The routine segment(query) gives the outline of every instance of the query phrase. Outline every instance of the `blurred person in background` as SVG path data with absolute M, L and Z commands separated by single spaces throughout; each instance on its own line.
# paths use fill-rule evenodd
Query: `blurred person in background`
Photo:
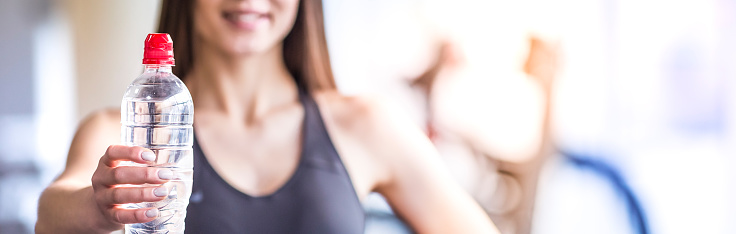
M 618 233 L 629 228 L 635 233 L 648 233 L 646 218 L 636 197 L 616 168 L 592 155 L 580 155 L 563 150 L 559 153 L 552 136 L 553 100 L 561 56 L 559 32 L 541 29 L 523 23 L 523 18 L 516 14 L 544 19 L 544 14 L 522 14 L 536 4 L 520 4 L 521 8 L 515 8 L 515 4 L 497 2 L 486 4 L 468 4 L 458 7 L 463 17 L 449 28 L 466 28 L 458 31 L 447 30 L 446 35 L 438 37 L 436 59 L 423 74 L 409 82 L 424 94 L 424 110 L 426 131 L 440 152 L 455 178 L 485 209 L 503 233 L 570 233 L 563 230 L 564 223 L 576 223 L 574 216 L 563 216 L 575 205 L 565 204 L 549 208 L 550 200 L 559 199 L 555 191 L 566 190 L 565 186 L 582 180 L 595 181 L 587 186 L 588 190 L 564 198 L 579 201 L 589 197 L 605 209 L 592 208 L 585 211 L 607 214 L 606 219 L 598 220 L 616 226 L 611 233 Z M 470 6 L 485 9 L 481 12 L 492 9 L 500 12 L 494 17 L 479 16 Z M 540 213 L 536 207 L 539 200 L 545 209 Z M 443 8 L 443 16 L 454 14 Z M 631 226 L 625 224 L 626 218 L 630 219 Z M 568 178 L 559 175 L 574 175 Z
M 504 152 L 493 147 L 498 144 L 483 136 L 482 129 L 475 127 L 482 124 L 464 122 L 456 116 L 478 114 L 478 111 L 446 114 L 439 113 L 442 100 L 437 100 L 448 88 L 452 89 L 453 82 L 463 82 L 464 76 L 472 76 L 484 73 L 474 73 L 468 65 L 467 60 L 460 48 L 449 39 L 441 39 L 438 44 L 437 58 L 425 73 L 413 80 L 411 85 L 422 92 L 426 99 L 426 132 L 440 152 L 446 164 L 456 179 L 483 207 L 503 233 L 526 233 L 530 232 L 538 176 L 544 159 L 551 154 L 550 121 L 552 86 L 556 72 L 559 49 L 552 43 L 531 35 L 528 39 L 528 55 L 521 69 L 535 84 L 526 88 L 532 88 L 536 85 L 542 93 L 543 102 L 540 123 L 522 123 L 540 127 L 536 149 L 525 154 Z M 494 105 L 497 101 L 488 100 L 486 96 L 475 94 L 482 99 L 467 101 L 474 104 L 474 108 L 489 108 L 495 116 L 486 116 L 485 121 L 502 121 L 496 116 L 513 114 L 518 112 L 507 108 L 533 108 L 537 106 L 515 107 L 518 98 L 513 95 L 502 101 L 510 103 L 506 105 Z M 510 89 L 518 89 L 518 87 L 503 85 Z M 517 77 L 508 77 L 500 79 L 513 79 Z M 488 105 L 483 105 L 487 101 Z
M 620 218 L 629 218 L 633 233 L 648 233 L 646 218 L 638 199 L 618 170 L 607 162 L 588 155 L 582 155 L 558 149 L 552 137 L 552 119 L 554 90 L 561 54 L 559 43 L 556 39 L 528 33 L 525 45 L 487 56 L 506 56 L 513 62 L 504 66 L 492 63 L 483 64 L 468 59 L 478 59 L 485 62 L 494 61 L 468 57 L 464 54 L 469 48 L 465 48 L 450 37 L 440 37 L 437 43 L 436 58 L 425 72 L 411 81 L 411 86 L 419 90 L 424 96 L 426 126 L 425 131 L 437 148 L 454 177 L 482 206 L 503 233 L 555 233 L 556 229 L 532 229 L 534 221 L 542 220 L 547 224 L 556 222 L 550 220 L 550 213 L 537 214 L 535 207 L 541 195 L 543 202 L 549 202 L 549 193 L 538 194 L 540 185 L 546 185 L 550 190 L 550 183 L 558 186 L 552 190 L 561 190 L 559 179 L 553 176 L 573 169 L 577 173 L 575 179 L 602 179 L 592 193 L 618 196 L 622 200 L 611 202 L 627 211 L 621 217 L 617 211 L 599 210 L 615 217 L 613 223 L 619 223 Z M 504 52 L 514 52 L 525 55 L 523 60 L 518 60 Z M 499 132 L 511 139 L 495 138 Z M 545 212 L 561 212 L 547 208 Z M 622 224 L 620 230 L 629 228 Z M 577 194 L 584 197 L 590 194 Z
M 330 41 L 340 48 L 354 37 L 352 47 L 363 46 L 360 58 L 349 57 L 368 64 L 362 66 L 338 64 L 342 67 L 351 66 L 357 75 L 367 74 L 365 78 L 368 82 L 352 81 L 347 71 L 340 70 L 343 79 L 337 82 L 352 93 L 373 92 L 388 96 L 404 107 L 403 111 L 413 112 L 414 123 L 423 128 L 440 152 L 445 164 L 451 171 L 453 176 L 485 209 L 503 233 L 529 233 L 537 179 L 541 163 L 549 153 L 549 105 L 558 51 L 551 39 L 531 35 L 520 21 L 522 17 L 508 18 L 503 16 L 518 14 L 513 4 L 504 2 L 482 3 L 468 1 L 455 3 L 424 1 L 380 1 L 369 4 L 353 3 L 339 10 L 356 18 L 353 22 L 366 22 L 359 31 L 349 35 L 343 32 L 352 29 L 351 21 L 337 26 L 339 30 L 331 31 L 338 38 Z M 369 233 L 405 233 L 411 230 L 402 227 L 399 221 L 390 218 L 391 211 L 374 195 L 366 204 Z M 486 18 L 489 13 L 512 12 L 494 17 Z M 438 12 L 431 12 L 428 5 L 436 6 Z M 366 13 L 354 12 L 367 7 Z M 392 77 L 389 82 L 381 77 Z
M 173 71 L 188 85 L 196 106 L 193 198 L 188 208 L 186 231 L 197 233 L 278 232 L 297 233 L 362 233 L 364 216 L 360 202 L 368 193 L 375 191 L 385 196 L 392 207 L 415 231 L 423 233 L 497 233 L 496 229 L 482 210 L 446 173 L 432 144 L 413 124 L 385 108 L 380 102 L 365 97 L 346 97 L 336 92 L 324 35 L 321 0 L 250 1 L 201 0 L 197 1 L 163 1 L 158 31 L 170 34 L 175 42 L 176 66 Z M 65 170 L 43 193 L 39 202 L 38 233 L 104 233 L 121 229 L 125 223 L 140 223 L 152 220 L 158 213 L 155 209 L 124 210 L 118 204 L 161 200 L 152 188 L 116 188 L 118 184 L 161 184 L 167 182 L 167 171 L 155 168 L 117 167 L 120 161 L 144 162 L 153 155 L 147 149 L 119 145 L 120 111 L 116 108 L 97 112 L 82 122 L 70 148 Z

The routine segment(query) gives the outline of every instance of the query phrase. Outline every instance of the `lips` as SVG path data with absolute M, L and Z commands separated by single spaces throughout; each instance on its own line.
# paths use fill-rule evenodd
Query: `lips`
M 243 30 L 254 30 L 268 22 L 269 19 L 267 14 L 263 13 L 256 12 L 250 11 L 239 11 L 235 12 L 227 12 L 223 13 L 223 18 L 233 26 L 236 28 Z

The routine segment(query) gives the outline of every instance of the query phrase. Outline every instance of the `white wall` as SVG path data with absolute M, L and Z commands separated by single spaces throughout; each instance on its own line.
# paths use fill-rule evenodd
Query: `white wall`
M 80 120 L 93 111 L 108 107 L 119 108 L 121 98 L 129 83 L 142 72 L 141 63 L 144 39 L 148 33 L 154 32 L 157 23 L 160 1 L 156 0 L 133 0 L 119 1 L 107 0 L 99 1 L 77 0 L 64 1 L 64 6 L 68 13 L 72 27 L 74 42 L 77 100 L 77 119 Z

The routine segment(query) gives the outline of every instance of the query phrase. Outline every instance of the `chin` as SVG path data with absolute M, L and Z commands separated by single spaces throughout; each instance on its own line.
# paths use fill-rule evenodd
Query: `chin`
M 230 52 L 236 55 L 252 55 L 263 54 L 268 52 L 273 49 L 276 43 L 268 43 L 263 41 L 257 40 L 238 40 L 228 46 Z

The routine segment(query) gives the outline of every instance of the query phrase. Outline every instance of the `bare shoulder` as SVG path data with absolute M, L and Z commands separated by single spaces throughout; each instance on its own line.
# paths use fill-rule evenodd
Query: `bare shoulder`
M 87 116 L 84 120 L 82 120 L 75 136 L 75 141 L 77 141 L 77 138 L 98 137 L 105 137 L 118 134 L 120 129 L 120 109 L 109 108 L 96 111 Z
M 374 97 L 358 96 L 346 96 L 331 90 L 331 92 L 321 92 L 314 95 L 318 103 L 328 130 L 337 149 L 350 168 L 351 161 L 357 165 L 354 171 L 365 170 L 371 170 L 365 173 L 371 175 L 371 181 L 375 182 L 373 189 L 380 192 L 382 186 L 392 182 L 395 178 L 395 172 L 407 164 L 414 164 L 418 161 L 424 161 L 426 156 L 436 155 L 436 152 L 427 138 L 416 123 L 410 121 L 398 108 L 394 107 L 386 100 Z
M 438 153 L 431 142 L 418 124 L 410 120 L 405 112 L 385 99 L 365 96 L 346 96 L 333 91 L 328 92 L 321 92 L 314 95 L 322 111 L 324 120 L 331 134 L 335 132 L 341 134 L 338 136 L 356 141 L 353 145 L 366 152 L 372 153 L 371 157 L 390 163 L 398 161 L 405 163 L 412 160 L 416 160 L 416 155 L 429 155 L 434 158 Z
M 360 141 L 357 145 L 363 147 L 365 151 L 372 152 L 372 156 L 381 160 L 394 162 L 399 161 L 403 163 L 417 159 L 414 155 L 438 155 L 431 142 L 421 129 L 419 124 L 413 122 L 403 110 L 386 99 L 367 96 L 345 96 L 333 91 L 329 93 L 321 93 L 314 96 L 324 113 L 325 122 L 344 133 L 343 137 L 351 138 Z
M 371 127 L 377 124 L 386 124 L 386 122 L 395 122 L 399 121 L 415 126 L 415 124 L 410 122 L 399 108 L 393 105 L 389 100 L 380 97 L 363 95 L 349 96 L 341 94 L 336 91 L 323 91 L 315 94 L 314 96 L 320 107 L 330 117 L 340 121 L 338 123 L 345 127 L 361 128 L 361 126 Z
M 406 120 L 401 118 L 401 113 L 396 113 L 395 108 L 391 106 L 386 100 L 375 97 L 367 96 L 347 96 L 334 91 L 323 91 L 315 94 L 315 98 L 318 103 L 323 114 L 325 121 L 334 128 L 339 128 L 342 132 L 350 133 L 356 137 L 370 137 L 386 133 L 388 126 L 402 122 L 405 124 L 413 124 Z M 401 129 L 394 129 L 388 131 L 396 131 Z
M 119 144 L 120 130 L 120 109 L 109 108 L 96 111 L 92 113 L 82 120 L 72 141 L 68 154 L 66 167 L 59 179 L 74 179 L 84 181 L 88 181 L 95 169 L 99 158 L 104 154 L 107 147 L 114 144 Z
M 89 115 L 82 121 L 82 125 L 88 124 L 91 125 L 100 125 L 104 126 L 115 125 L 120 125 L 120 113 L 121 113 L 119 108 L 107 108 L 105 109 L 97 110 Z

